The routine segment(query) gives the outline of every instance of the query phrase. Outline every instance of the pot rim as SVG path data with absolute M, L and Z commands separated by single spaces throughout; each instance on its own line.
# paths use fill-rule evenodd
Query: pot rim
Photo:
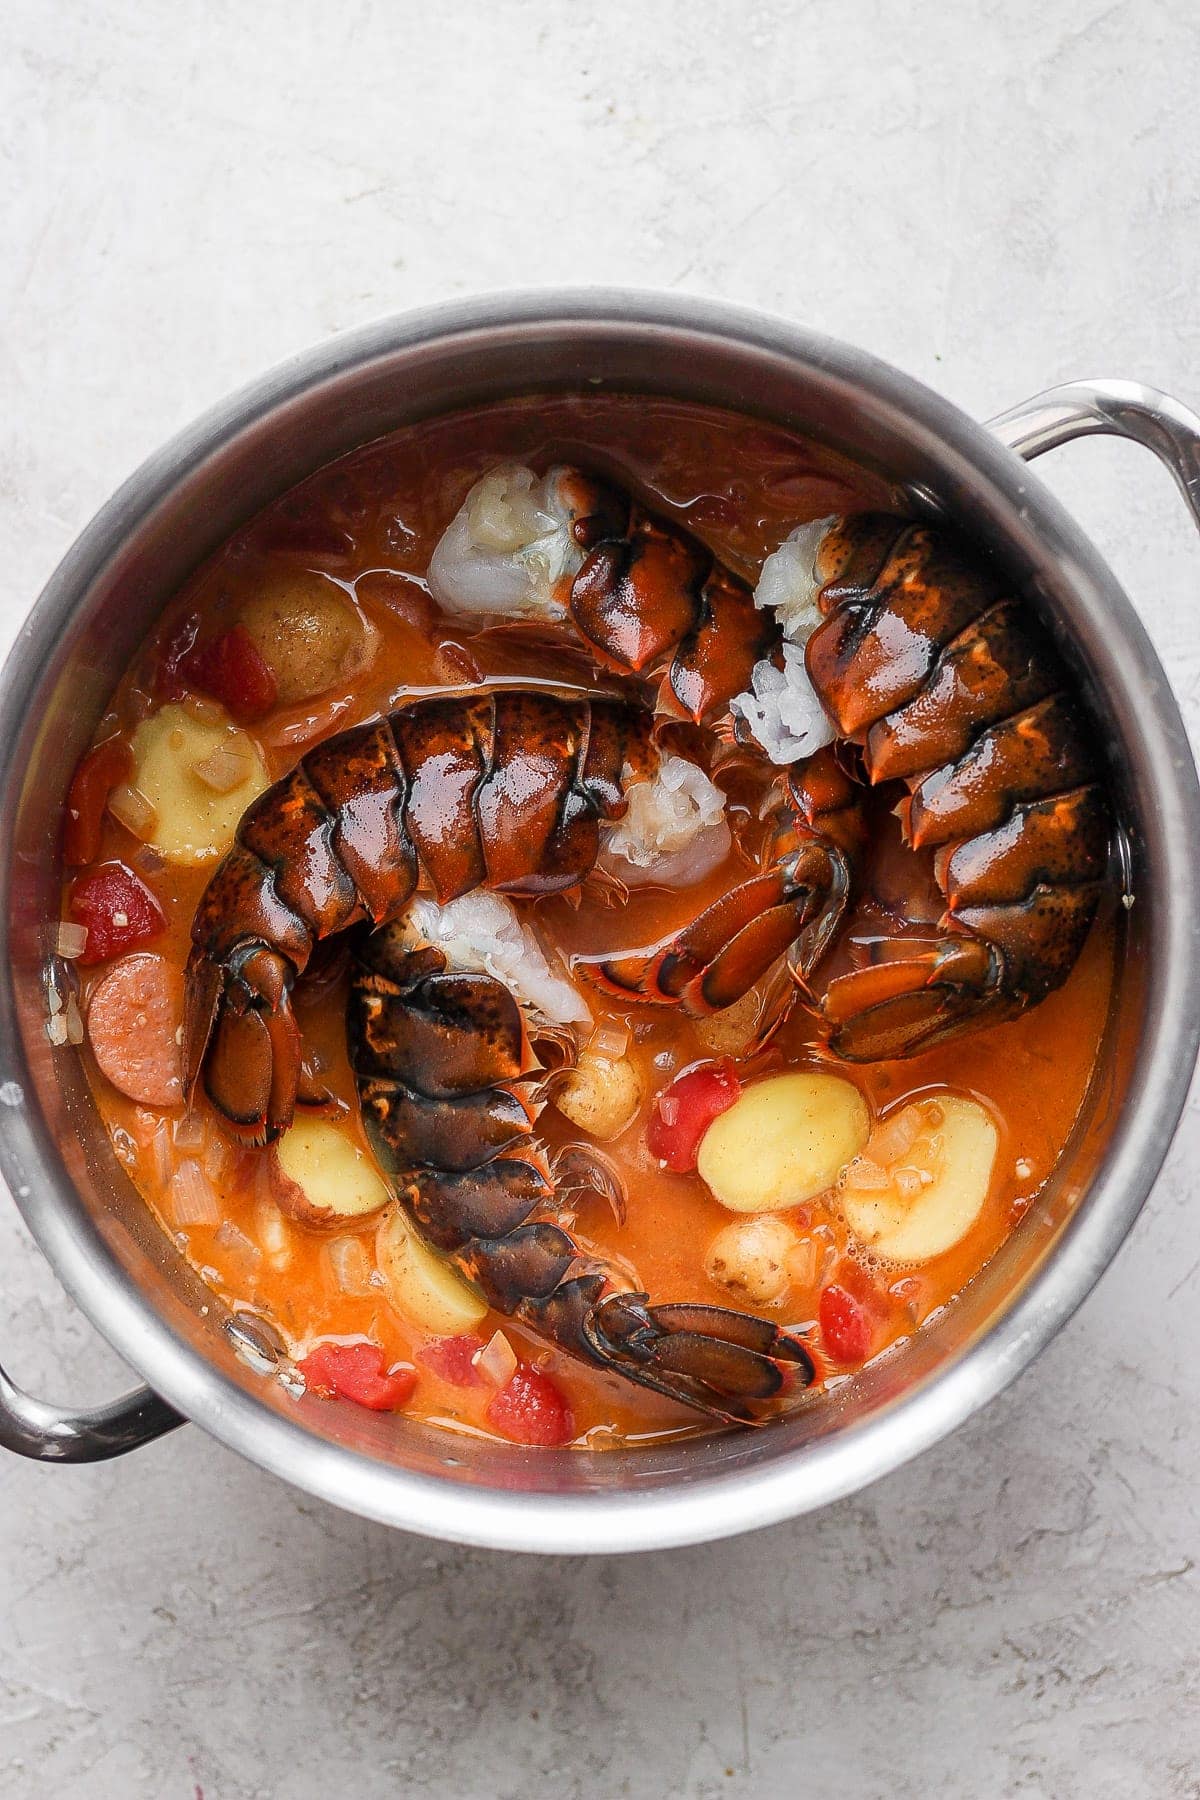
M 665 1548 L 718 1539 L 816 1509 L 865 1487 L 939 1440 L 1006 1387 L 1077 1309 L 1119 1248 L 1151 1189 L 1183 1107 L 1200 1036 L 1200 910 L 1185 847 L 1200 840 L 1200 792 L 1177 705 L 1130 601 L 1079 528 L 1021 460 L 954 404 L 877 358 L 769 313 L 710 299 L 625 288 L 569 287 L 505 291 L 385 317 L 293 355 L 211 408 L 169 440 L 131 475 L 76 539 L 33 607 L 0 675 L 0 786 L 13 782 L 14 749 L 35 683 L 62 630 L 135 522 L 165 501 L 190 471 L 258 419 L 344 372 L 430 340 L 468 338 L 472 332 L 565 326 L 688 333 L 845 373 L 942 439 L 1006 505 L 1024 507 L 1110 604 L 1112 628 L 1140 668 L 1158 676 L 1157 691 L 1145 697 L 1144 739 L 1159 802 L 1177 824 L 1168 844 L 1168 956 L 1177 1003 L 1150 1023 L 1136 1135 L 1104 1166 L 1019 1296 L 989 1328 L 888 1410 L 804 1448 L 804 1483 L 797 1483 L 787 1454 L 768 1466 L 700 1478 L 678 1488 L 553 1496 L 459 1486 L 364 1457 L 319 1438 L 248 1396 L 173 1331 L 142 1292 L 112 1277 L 115 1264 L 99 1237 L 85 1239 L 73 1229 L 55 1194 L 75 1190 L 38 1109 L 0 1109 L 0 1169 L 31 1231 L 69 1292 L 113 1347 L 178 1410 L 255 1463 L 330 1502 L 420 1534 L 477 1546 L 572 1554 Z M 0 975 L 4 1076 L 30 1091 L 5 945 Z

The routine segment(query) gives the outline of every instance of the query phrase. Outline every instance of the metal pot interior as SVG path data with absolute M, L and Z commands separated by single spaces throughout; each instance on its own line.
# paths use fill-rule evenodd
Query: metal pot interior
M 809 1483 L 809 1466 L 832 1437 L 859 1442 L 839 1486 L 859 1485 L 961 1416 L 1006 1379 L 995 1358 L 1028 1359 L 1022 1334 L 1045 1338 L 1079 1299 L 1125 1230 L 1140 1198 L 1113 1201 L 1115 1223 L 1079 1251 L 1065 1291 L 1039 1279 L 1091 1206 L 1102 1166 L 1112 1195 L 1130 1189 L 1129 1095 L 1156 1008 L 1166 1003 L 1160 947 L 1169 933 L 1157 777 L 1143 752 L 1128 653 L 1103 619 L 1113 603 L 1111 577 L 1027 475 L 1024 512 L 1016 499 L 1021 467 L 952 409 L 851 351 L 730 335 L 663 318 L 518 316 L 503 321 L 424 336 L 419 327 L 379 328 L 273 377 L 194 429 L 131 482 L 72 553 L 47 592 L 33 635 L 10 664 L 8 705 L 14 734 L 3 801 L 8 939 L 0 1004 L 20 1028 L 8 1058 L 26 1098 L 0 1121 L 9 1178 L 40 1240 L 88 1311 L 173 1402 L 254 1455 L 253 1418 L 277 1414 L 292 1435 L 285 1473 L 364 1510 L 437 1532 L 437 1495 L 451 1485 L 523 1496 L 654 1496 L 787 1471 L 795 1512 L 825 1496 Z M 781 421 L 881 470 L 994 544 L 1065 633 L 1112 753 L 1137 902 L 1127 920 L 1124 976 L 1084 1115 L 1055 1176 L 1006 1245 L 953 1306 L 885 1360 L 771 1428 L 604 1455 L 529 1453 L 339 1406 L 295 1401 L 234 1356 L 215 1297 L 200 1286 L 127 1180 L 99 1125 L 77 1056 L 50 1048 L 43 1031 L 46 924 L 59 916 L 58 823 L 66 784 L 120 673 L 163 604 L 195 565 L 267 501 L 344 451 L 419 418 L 515 394 L 586 386 L 671 394 Z M 871 1429 L 936 1382 L 944 1398 L 882 1457 Z M 431 1483 L 427 1520 L 411 1498 L 393 1507 L 378 1479 L 396 1467 Z M 749 1498 L 734 1521 L 661 1533 L 676 1541 L 756 1522 Z M 497 1541 L 487 1528 L 448 1523 L 447 1534 Z M 992 1363 L 967 1354 L 996 1332 Z M 368 1460 L 346 1469 L 346 1450 Z

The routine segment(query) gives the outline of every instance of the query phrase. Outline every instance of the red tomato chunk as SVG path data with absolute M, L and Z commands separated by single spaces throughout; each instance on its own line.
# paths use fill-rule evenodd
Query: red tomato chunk
M 567 1444 L 575 1435 L 574 1420 L 567 1399 L 551 1378 L 527 1363 L 520 1363 L 507 1384 L 494 1395 L 485 1412 L 486 1421 L 498 1433 L 516 1443 L 542 1447 L 551 1447 Z
M 248 632 L 239 624 L 230 630 L 186 651 L 177 663 L 178 675 L 186 685 L 218 700 L 238 723 L 247 723 L 261 717 L 277 703 L 278 691 L 274 675 Z
M 473 1334 L 465 1334 L 459 1336 L 435 1339 L 421 1348 L 417 1353 L 419 1360 L 435 1374 L 456 1387 L 483 1386 L 483 1379 L 472 1359 L 484 1348 L 484 1340 Z
M 340 1397 L 374 1411 L 398 1411 L 411 1399 L 417 1383 L 417 1372 L 410 1367 L 400 1366 L 388 1371 L 383 1351 L 371 1342 L 347 1345 L 328 1343 L 320 1345 L 298 1364 L 309 1389 L 326 1398 Z
M 166 919 L 156 897 L 124 863 L 105 863 L 75 880 L 68 893 L 67 908 L 69 918 L 88 929 L 87 943 L 78 961 L 86 966 L 102 962 L 153 939 L 165 929 Z
M 647 1131 L 647 1146 L 651 1154 L 676 1173 L 685 1173 L 695 1168 L 700 1141 L 715 1118 L 729 1108 L 739 1096 L 741 1084 L 731 1059 L 725 1058 L 686 1070 L 657 1096 Z
M 822 1293 L 819 1305 L 819 1320 L 824 1346 L 831 1357 L 842 1364 L 859 1364 L 869 1356 L 874 1335 L 871 1321 L 864 1306 L 842 1287 L 831 1283 Z
M 103 813 L 110 793 L 115 786 L 127 780 L 133 769 L 133 753 L 123 737 L 113 736 L 89 751 L 77 766 L 67 797 L 63 845 L 64 860 L 69 864 L 80 865 L 92 862 L 99 853 Z

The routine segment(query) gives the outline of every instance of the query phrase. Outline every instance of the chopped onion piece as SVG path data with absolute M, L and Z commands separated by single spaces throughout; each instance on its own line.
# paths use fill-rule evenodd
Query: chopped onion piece
M 76 997 L 73 993 L 68 998 L 65 1013 L 67 1043 L 77 1046 L 83 1043 L 84 1037 L 84 1027 Z
M 262 1257 L 262 1250 L 248 1238 L 244 1232 L 230 1221 L 226 1220 L 219 1227 L 215 1234 L 214 1242 L 230 1253 L 250 1270 L 256 1269 Z
M 173 1124 L 172 1139 L 175 1148 L 185 1154 L 201 1152 L 205 1146 L 208 1134 L 205 1122 L 200 1113 L 189 1109 Z
M 56 953 L 68 960 L 74 960 L 82 954 L 86 947 L 89 933 L 87 927 L 73 921 L 62 920 L 58 922 L 55 944 Z
M 920 1133 L 922 1121 L 919 1109 L 912 1106 L 904 1106 L 876 1129 L 871 1147 L 873 1159 L 878 1163 L 889 1165 L 895 1163 L 907 1153 Z
M 882 1191 L 891 1187 L 891 1173 L 868 1156 L 861 1155 L 851 1160 L 843 1170 L 839 1185 L 867 1191 Z
M 821 1257 L 821 1249 L 814 1237 L 804 1237 L 787 1253 L 786 1266 L 789 1279 L 794 1287 L 807 1290 L 817 1286 Z
M 230 793 L 249 777 L 253 768 L 253 758 L 247 749 L 241 747 L 239 740 L 233 739 L 227 744 L 218 745 L 193 765 L 193 773 L 202 783 L 218 794 Z
M 225 720 L 226 715 L 223 707 L 215 700 L 199 693 L 191 692 L 184 696 L 181 704 L 186 712 L 197 721 L 207 724 L 219 724 Z
M 231 1174 L 236 1153 L 233 1146 L 218 1127 L 214 1126 L 208 1130 L 202 1160 L 205 1173 L 214 1184 L 220 1187 Z
M 334 1283 L 340 1291 L 353 1295 L 365 1295 L 371 1291 L 372 1261 L 362 1240 L 352 1236 L 341 1236 L 329 1240 L 324 1249 Z
M 616 1060 L 624 1057 L 630 1042 L 630 1032 L 626 1027 L 614 1025 L 602 1024 L 596 1028 L 587 1045 L 588 1051 L 598 1058 Z
M 170 1188 L 176 1168 L 175 1160 L 172 1152 L 171 1133 L 167 1119 L 159 1117 L 146 1144 L 153 1177 L 159 1188 L 165 1192 Z
M 199 1163 L 189 1158 L 179 1164 L 170 1183 L 169 1202 L 173 1222 L 178 1227 L 198 1225 L 219 1225 L 221 1216 L 216 1196 Z
M 257 1204 L 255 1220 L 259 1241 L 273 1267 L 280 1269 L 287 1267 L 292 1257 L 292 1235 L 287 1223 L 277 1205 L 271 1200 L 260 1197 Z
M 472 1360 L 473 1364 L 487 1381 L 497 1388 L 505 1387 L 518 1367 L 518 1359 L 503 1331 L 497 1330 L 484 1348 L 474 1354 Z
M 137 838 L 145 840 L 153 834 L 157 819 L 155 808 L 141 791 L 128 784 L 120 784 L 111 793 L 108 800 L 108 811 Z
M 60 1013 L 49 1017 L 45 1023 L 46 1036 L 53 1047 L 62 1047 L 68 1043 L 66 1017 Z
M 923 1185 L 928 1185 L 922 1181 L 922 1172 L 914 1167 L 900 1166 L 893 1171 L 892 1184 L 902 1199 L 912 1200 L 920 1191 Z

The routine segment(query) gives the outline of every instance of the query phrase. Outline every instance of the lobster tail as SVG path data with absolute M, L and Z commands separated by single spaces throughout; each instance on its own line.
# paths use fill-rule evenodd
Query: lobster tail
M 824 620 L 807 643 L 811 679 L 844 738 L 859 744 L 868 781 L 904 780 L 909 792 L 899 811 L 908 842 L 934 851 L 934 877 L 946 901 L 938 940 L 899 939 L 877 952 L 877 961 L 831 982 L 820 1006 L 834 1052 L 854 1061 L 910 1055 L 1039 1003 L 1074 967 L 1095 914 L 1109 862 L 1110 810 L 1068 672 L 1053 642 L 1027 604 L 1008 596 L 1000 570 L 965 553 L 944 533 L 879 514 L 834 522 L 816 554 Z
M 423 700 L 317 745 L 245 812 L 235 843 L 207 886 L 193 920 L 184 1052 L 187 1093 L 203 1071 L 206 1091 L 239 1136 L 256 1145 L 277 1138 L 292 1120 L 301 1052 L 289 996 L 318 942 L 364 921 L 380 925 L 403 916 L 422 876 L 442 903 L 483 885 L 502 892 L 538 894 L 572 888 L 589 873 L 598 855 L 600 824 L 624 811 L 626 786 L 650 763 L 650 719 L 644 709 L 614 700 L 560 697 L 540 691 L 502 690 L 471 696 Z
M 711 1306 L 649 1306 L 646 1295 L 630 1293 L 619 1269 L 589 1251 L 557 1218 L 555 1170 L 534 1135 L 534 1109 L 520 1091 L 534 1069 L 522 1013 L 510 990 L 492 976 L 449 972 L 440 949 L 411 948 L 401 932 L 385 931 L 363 938 L 351 985 L 348 1036 L 368 1136 L 401 1204 L 423 1237 L 477 1286 L 491 1306 L 569 1352 L 726 1422 L 754 1421 L 754 1407 L 781 1392 L 788 1370 L 806 1386 L 814 1367 L 804 1344 L 758 1319 Z
M 280 953 L 251 941 L 224 964 L 194 953 L 189 963 L 184 1030 L 184 1092 L 190 1095 L 202 1070 L 206 1094 L 242 1141 L 256 1147 L 275 1140 L 292 1123 L 302 1055 L 301 1037 L 291 1006 L 292 965 Z
M 756 608 L 751 588 L 718 562 L 706 546 L 673 522 L 657 516 L 578 469 L 562 472 L 573 515 L 573 535 L 588 553 L 571 586 L 567 609 L 582 638 L 608 666 L 630 673 L 665 670 L 659 694 L 660 709 L 697 722 L 725 711 L 731 699 L 749 687 L 754 664 L 777 653 L 782 636 L 771 613 Z

